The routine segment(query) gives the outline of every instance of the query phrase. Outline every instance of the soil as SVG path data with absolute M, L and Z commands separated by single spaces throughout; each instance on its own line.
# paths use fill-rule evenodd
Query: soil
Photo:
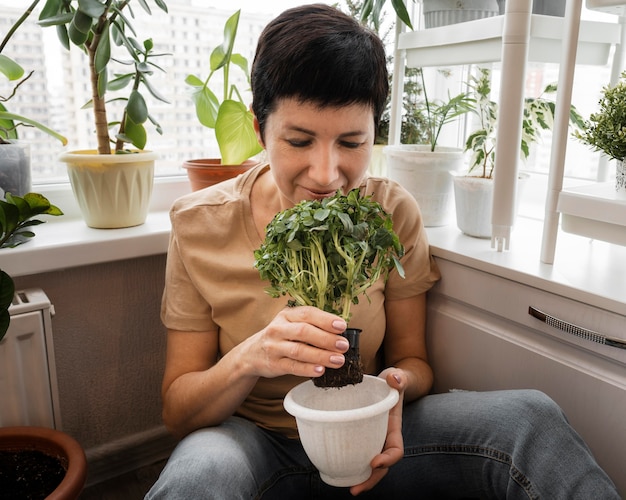
M 343 387 L 347 385 L 354 385 L 362 382 L 364 373 L 359 351 L 359 338 L 360 330 L 354 329 L 349 329 L 342 335 L 349 340 L 351 346 L 349 350 L 344 354 L 345 360 L 344 364 L 338 369 L 333 369 L 327 368 L 322 376 L 313 378 L 314 385 L 317 387 Z
M 28 450 L 12 451 L 0 450 L 0 499 L 5 500 L 34 500 L 45 499 L 62 481 L 67 472 L 59 458 L 54 457 L 37 450 Z

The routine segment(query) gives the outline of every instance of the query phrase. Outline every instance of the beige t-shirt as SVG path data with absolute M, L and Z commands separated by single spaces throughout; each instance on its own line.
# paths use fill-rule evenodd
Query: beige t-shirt
M 261 281 L 258 271 L 254 267 L 254 252 L 262 243 L 255 226 L 250 205 L 251 189 L 258 176 L 268 169 L 269 165 L 261 165 L 236 178 L 185 196 L 176 201 L 171 211 L 172 229 L 167 259 L 165 288 L 162 305 L 162 320 L 167 328 L 180 331 L 217 332 L 220 354 L 225 354 L 243 340 L 264 328 L 287 303 L 288 298 L 272 298 L 263 291 L 269 283 Z M 383 339 L 385 328 L 384 301 L 411 297 L 427 291 L 439 278 L 439 272 L 429 252 L 429 247 L 417 204 L 413 197 L 398 184 L 388 179 L 369 177 L 362 182 L 362 194 L 372 195 L 393 218 L 394 228 L 405 248 L 405 256 L 401 259 L 407 279 L 401 279 L 394 269 L 385 284 L 381 279 L 368 290 L 368 297 L 362 296 L 353 308 L 349 327 L 361 328 L 360 351 L 366 373 L 377 374 L 381 369 L 377 355 Z M 305 379 L 293 376 L 285 376 L 272 379 L 261 378 L 236 413 L 255 422 L 260 426 L 281 432 L 293 437 L 297 436 L 295 421 L 283 408 L 283 399 L 288 390 Z

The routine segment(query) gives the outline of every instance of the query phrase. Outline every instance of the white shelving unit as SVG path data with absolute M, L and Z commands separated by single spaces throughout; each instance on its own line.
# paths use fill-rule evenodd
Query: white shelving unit
M 561 193 L 574 68 L 576 64 L 595 65 L 607 65 L 613 45 L 620 47 L 622 24 L 580 20 L 582 0 L 568 0 L 564 18 L 532 14 L 532 0 L 508 0 L 504 15 L 441 27 L 403 33 L 401 28 L 397 32 L 394 74 L 401 74 L 404 65 L 411 67 L 444 66 L 496 62 L 502 62 L 502 77 L 500 91 L 500 120 L 511 125 L 499 128 L 497 141 L 493 220 L 492 246 L 501 251 L 508 248 L 514 215 L 514 196 L 517 180 L 518 150 L 517 145 L 521 139 L 521 127 L 514 126 L 521 123 L 524 79 L 527 61 L 560 63 L 560 71 L 550 170 L 550 181 L 546 212 L 541 260 L 551 264 L 554 255 L 560 210 L 566 211 L 573 203 L 564 201 L 557 207 Z M 403 79 L 395 78 L 392 90 L 392 114 L 390 137 L 393 143 L 399 143 L 400 118 Z M 587 0 L 587 7 L 606 9 L 619 13 L 621 3 L 614 0 Z M 585 201 L 592 203 L 595 195 L 585 196 Z M 618 50 L 614 59 L 621 57 Z M 570 195 L 563 194 L 564 200 Z

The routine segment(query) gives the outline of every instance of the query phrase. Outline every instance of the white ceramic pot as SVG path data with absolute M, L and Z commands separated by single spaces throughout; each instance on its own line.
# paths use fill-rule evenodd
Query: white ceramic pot
M 122 228 L 143 224 L 147 216 L 153 187 L 154 163 L 158 155 L 153 152 L 141 152 L 125 154 L 100 155 L 93 151 L 78 151 L 61 154 L 60 160 L 66 163 L 72 188 L 84 219 L 88 226 L 95 228 Z
M 323 481 L 333 486 L 346 487 L 361 483 L 371 476 L 370 462 L 383 448 L 387 432 L 389 410 L 398 402 L 399 396 L 396 390 L 388 386 L 385 380 L 365 374 L 363 382 L 339 388 L 319 388 L 310 380 L 299 385 L 289 391 L 284 400 L 284 408 L 296 418 L 299 435 L 307 456 L 317 468 Z
M 429 146 L 423 145 L 398 145 L 384 147 L 387 166 L 387 176 L 399 183 L 412 194 L 419 204 L 425 227 L 443 226 L 452 222 L 454 215 L 454 195 L 452 179 L 450 173 L 459 171 L 463 166 L 464 151 L 460 148 L 438 147 L 432 153 Z
M 499 15 L 500 11 L 498 0 L 423 0 L 423 8 L 424 24 L 426 28 L 432 28 Z

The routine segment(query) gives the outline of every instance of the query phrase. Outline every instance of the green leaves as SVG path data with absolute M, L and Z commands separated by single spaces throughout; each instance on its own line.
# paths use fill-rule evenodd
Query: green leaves
M 361 196 L 357 188 L 344 195 L 338 191 L 334 196 L 320 200 L 305 200 L 295 206 L 276 215 L 266 229 L 266 238 L 261 247 L 254 252 L 256 266 L 262 279 L 270 282 L 267 292 L 271 297 L 291 296 L 295 305 L 312 305 L 329 312 L 341 315 L 347 322 L 350 317 L 350 305 L 358 303 L 358 297 L 380 278 L 395 268 L 403 278 L 405 273 L 399 260 L 404 255 L 404 249 L 393 229 L 392 219 L 371 196 Z
M 584 122 L 583 131 L 575 131 L 574 135 L 582 142 L 590 146 L 596 151 L 602 151 L 611 158 L 623 161 L 626 157 L 626 72 L 622 72 L 620 80 L 614 87 L 604 86 L 599 103 L 599 111 L 591 114 L 589 120 Z
M 64 214 L 59 208 L 51 204 L 43 195 L 35 193 L 27 193 L 23 198 L 6 193 L 5 200 L 0 200 L 0 248 L 11 247 L 16 247 L 36 235 L 29 228 L 44 223 L 40 220 L 32 218 L 43 214 L 57 216 Z
M 382 9 L 387 0 L 364 0 L 361 12 L 361 22 L 371 22 L 378 32 Z M 396 14 L 401 20 L 406 25 L 411 29 L 413 29 L 408 12 L 405 5 L 404 0 L 391 0 L 392 6 Z
M 11 277 L 7 273 L 0 269 L 0 341 L 2 340 L 8 329 L 10 322 L 10 315 L 8 309 L 12 302 L 15 291 L 14 283 Z
M 110 153 L 110 143 L 115 142 L 115 152 L 120 152 L 128 142 L 142 150 L 147 140 L 147 133 L 143 124 L 149 120 L 155 125 L 157 133 L 163 133 L 160 126 L 149 114 L 142 90 L 146 90 L 157 99 L 163 102 L 169 102 L 151 86 L 148 79 L 155 69 L 164 71 L 153 62 L 154 58 L 166 55 L 153 53 L 154 45 L 150 38 L 141 43 L 131 36 L 136 34 L 131 22 L 135 17 L 131 7 L 132 0 L 117 1 L 87 0 L 47 0 L 39 16 L 39 25 L 44 26 L 55 26 L 59 40 L 68 50 L 71 43 L 88 53 L 92 61 L 90 81 L 95 87 L 92 92 L 95 98 L 87 104 L 94 109 L 95 127 L 99 153 Z M 105 94 L 109 91 L 119 91 L 130 85 L 128 97 L 118 98 L 126 101 L 122 118 L 107 122 Z M 112 62 L 133 67 L 128 73 L 109 79 Z M 152 14 L 148 0 L 137 0 L 138 4 L 148 15 Z M 113 142 L 109 135 L 109 127 L 114 123 L 119 127 Z M 167 4 L 162 0 L 152 0 L 161 11 L 167 12 Z M 113 53 L 125 50 L 130 59 L 121 60 Z M 131 12 L 127 17 L 124 12 Z
M 240 54 L 232 54 L 237 32 L 240 11 L 236 11 L 226 22 L 224 28 L 224 37 L 222 43 L 213 50 L 210 55 L 210 71 L 208 77 L 204 80 L 195 75 L 188 75 L 185 80 L 186 84 L 192 87 L 191 97 L 196 109 L 196 115 L 200 123 L 207 128 L 214 129 L 223 164 L 240 164 L 247 159 L 259 153 L 262 149 L 258 142 L 253 124 L 253 116 L 244 103 L 241 94 L 235 85 L 230 85 L 229 80 L 231 64 L 239 67 L 243 72 L 249 84 L 250 78 L 247 59 Z M 222 92 L 216 92 L 208 86 L 212 78 L 220 69 L 223 73 L 223 81 Z M 217 97 L 221 94 L 222 98 Z

